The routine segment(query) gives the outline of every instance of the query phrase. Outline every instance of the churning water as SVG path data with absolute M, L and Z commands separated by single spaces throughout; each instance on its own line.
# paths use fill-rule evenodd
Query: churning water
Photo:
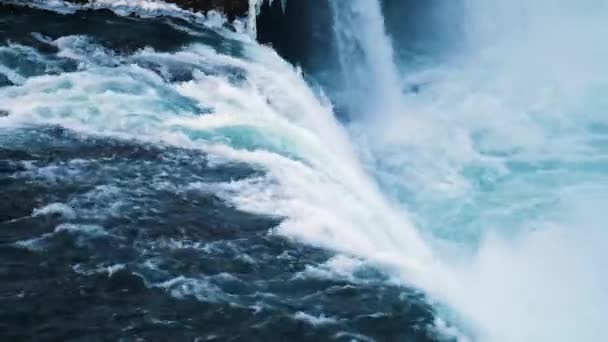
M 375 103 L 400 103 L 399 112 L 379 106 L 351 124 L 352 139 L 386 195 L 414 217 L 416 227 L 433 251 L 436 267 L 426 268 L 420 286 L 444 307 L 438 311 L 457 321 L 462 331 L 472 339 L 496 341 L 549 341 L 602 340 L 608 333 L 603 322 L 608 312 L 608 276 L 605 271 L 608 237 L 600 212 L 607 203 L 607 103 L 605 99 L 608 83 L 606 76 L 608 49 L 603 38 L 607 32 L 608 4 L 604 1 L 576 2 L 549 0 L 532 3 L 521 1 L 468 1 L 462 3 L 463 31 L 441 62 L 419 63 L 413 66 L 386 56 L 388 48 L 378 48 L 388 37 L 359 40 L 360 60 L 399 64 L 404 73 L 402 85 L 394 84 L 394 77 L 382 77 L 382 82 L 405 90 L 400 101 L 392 99 L 394 92 L 369 93 Z M 377 76 L 383 75 L 370 65 L 365 71 Z M 381 34 L 382 21 L 376 20 L 375 32 Z M 352 25 L 351 32 L 367 26 Z
M 462 1 L 463 29 L 439 62 L 409 64 L 394 53 L 398 33 L 388 30 L 379 0 L 332 1 L 333 27 L 341 69 L 334 72 L 344 81 L 326 97 L 304 80 L 300 71 L 251 39 L 252 28 L 239 23 L 240 33 L 222 27 L 222 17 L 193 15 L 155 1 L 114 4 L 114 11 L 86 11 L 40 3 L 67 13 L 0 4 L 0 114 L 0 180 L 2 187 L 0 254 L 6 279 L 1 289 L 3 335 L 15 338 L 79 338 L 96 334 L 110 338 L 258 339 L 554 341 L 601 340 L 608 335 L 604 321 L 608 314 L 607 234 L 600 215 L 608 202 L 608 78 L 608 47 L 604 46 L 608 5 L 599 0 L 580 1 Z M 334 117 L 332 102 L 348 110 L 349 122 L 341 123 Z

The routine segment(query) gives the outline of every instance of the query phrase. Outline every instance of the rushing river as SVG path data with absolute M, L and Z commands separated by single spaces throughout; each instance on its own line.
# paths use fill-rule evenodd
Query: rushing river
M 468 341 L 597 341 L 608 338 L 608 235 L 602 214 L 608 203 L 608 49 L 608 4 L 601 0 L 543 0 L 535 2 L 463 0 L 456 6 L 433 5 L 434 35 L 424 38 L 403 34 L 388 11 L 403 10 L 406 2 L 369 0 L 328 0 L 336 61 L 328 61 L 324 77 L 312 70 L 300 70 L 254 40 L 253 17 L 230 27 L 219 14 L 201 16 L 155 1 L 124 1 L 84 10 L 55 1 L 32 1 L 30 7 L 0 2 L 0 338 L 8 340 L 205 340 Z M 457 35 L 446 23 L 460 17 Z

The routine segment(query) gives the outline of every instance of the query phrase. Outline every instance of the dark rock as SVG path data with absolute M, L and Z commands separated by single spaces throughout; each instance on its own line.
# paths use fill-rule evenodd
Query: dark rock
M 9 112 L 5 110 L 0 109 L 0 117 L 5 117 L 9 115 Z

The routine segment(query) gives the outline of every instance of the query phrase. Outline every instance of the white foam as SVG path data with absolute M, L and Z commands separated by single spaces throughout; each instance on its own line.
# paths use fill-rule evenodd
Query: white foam
M 185 10 L 174 4 L 172 4 L 159 0 L 95 0 L 85 7 L 100 8 L 109 8 L 122 15 L 128 15 L 135 12 L 139 14 L 144 14 L 149 13 L 154 15 L 165 12 L 174 13 L 188 13 L 189 11 Z
M 269 49 L 250 43 L 244 45 L 243 59 L 222 55 L 208 47 L 193 45 L 171 55 L 145 50 L 133 57 L 181 61 L 218 70 L 212 75 L 196 73 L 191 81 L 170 86 L 154 73 L 129 63 L 113 69 L 97 65 L 95 59 L 80 72 L 27 79 L 20 88 L 0 89 L 0 102 L 12 113 L 7 119 L 23 124 L 57 124 L 83 132 L 136 139 L 198 149 L 210 154 L 215 163 L 241 161 L 266 172 L 264 176 L 226 183 L 191 185 L 201 190 L 214 192 L 241 210 L 285 218 L 274 233 L 362 258 L 336 257 L 316 275 L 334 276 L 354 271 L 361 258 L 390 271 L 404 283 L 425 289 L 441 306 L 448 322 L 455 321 L 474 337 L 489 341 L 602 339 L 607 334 L 600 318 L 606 317 L 605 234 L 596 226 L 602 209 L 596 206 L 589 222 L 573 208 L 576 203 L 591 207 L 596 203 L 606 203 L 592 193 L 605 193 L 603 173 L 573 168 L 567 179 L 562 168 L 544 170 L 531 162 L 559 161 L 567 165 L 604 159 L 606 151 L 585 135 L 591 123 L 606 123 L 602 105 L 589 100 L 589 92 L 603 93 L 601 73 L 594 73 L 602 48 L 583 45 L 592 54 L 575 54 L 577 61 L 595 62 L 572 66 L 556 64 L 547 69 L 528 66 L 525 58 L 509 59 L 507 51 L 466 56 L 457 69 L 447 66 L 436 71 L 435 84 L 407 102 L 407 112 L 421 115 L 366 122 L 374 125 L 348 131 L 383 186 L 391 185 L 390 197 L 404 206 L 394 205 L 367 174 L 344 129 L 333 117 L 331 107 L 311 90 L 298 72 Z M 180 278 L 163 284 L 177 296 L 199 295 L 204 300 L 213 300 L 214 289 L 205 280 Z M 406 208 L 412 209 L 426 236 L 457 237 L 449 250 L 431 250 L 415 228 Z M 588 27 L 577 21 L 582 32 L 595 35 L 596 23 Z M 524 216 L 524 208 L 541 208 L 541 215 Z M 226 69 L 243 71 L 242 79 L 235 81 Z M 456 255 L 461 243 L 467 245 L 468 255 Z M 185 98 L 196 101 L 200 108 L 185 105 Z M 494 228 L 507 234 L 479 233 Z M 534 58 L 551 59 L 535 50 Z M 208 107 L 214 114 L 199 115 Z M 559 43 L 548 51 L 560 52 Z M 532 168 L 533 172 L 520 172 L 519 168 Z M 571 197 L 582 190 L 582 197 Z
M 99 45 L 94 44 L 93 40 L 87 36 L 77 35 L 61 37 L 51 42 L 54 45 L 59 49 L 57 56 L 74 60 L 82 63 L 81 68 L 83 68 L 89 65 L 102 65 L 106 64 L 111 65 L 116 65 L 121 62 L 121 58 L 115 55 L 110 51 Z
M 49 215 L 58 214 L 67 219 L 74 219 L 76 216 L 76 214 L 72 207 L 63 203 L 51 203 L 41 208 L 37 208 L 33 210 L 32 217 L 42 216 Z
M 500 236 L 490 236 L 485 239 L 478 253 L 471 263 L 459 263 L 450 270 L 449 281 L 435 287 L 445 300 L 455 308 L 459 316 L 478 339 L 492 341 L 536 340 L 545 341 L 599 340 L 608 333 L 602 321 L 608 307 L 608 296 L 605 290 L 608 286 L 608 277 L 603 271 L 606 258 L 605 246 L 608 236 L 591 209 L 587 208 L 583 212 L 574 214 L 569 207 L 567 221 L 564 226 L 536 227 L 536 231 L 521 235 L 512 241 Z M 592 203 L 587 198 L 584 205 Z M 604 200 L 598 206 L 606 205 Z
M 356 272 L 366 266 L 366 263 L 362 260 L 342 255 L 337 255 L 321 265 L 307 265 L 303 271 L 297 273 L 294 277 L 304 279 L 308 278 L 327 279 L 344 279 L 353 283 L 364 283 L 366 279 L 358 279 L 354 276 Z
M 6 0 L 2 2 L 16 5 L 27 6 L 49 10 L 64 14 L 69 14 L 73 13 L 81 7 L 79 5 L 74 3 L 62 0 L 31 0 L 27 1 L 19 0 Z
M 98 225 L 86 224 L 60 224 L 54 229 L 54 233 L 64 232 L 76 234 L 82 234 L 87 235 L 92 237 L 101 236 L 105 236 L 109 233 L 102 227 Z
M 298 71 L 277 56 L 273 50 L 246 42 L 244 48 L 245 58 L 241 59 L 219 54 L 209 47 L 194 45 L 172 55 L 156 53 L 148 48 L 132 58 L 172 58 L 221 70 L 242 69 L 246 79 L 235 84 L 230 74 L 207 75 L 196 72 L 194 80 L 172 86 L 150 71 L 128 64 L 114 68 L 103 68 L 104 58 L 90 59 L 83 71 L 28 79 L 22 87 L 0 90 L 0 99 L 11 112 L 14 122 L 45 124 L 57 124 L 80 131 L 168 143 L 190 148 L 199 148 L 221 160 L 244 162 L 269 172 L 266 177 L 230 183 L 213 185 L 212 189 L 241 209 L 286 218 L 275 232 L 320 246 L 368 257 L 379 263 L 398 264 L 414 278 L 422 276 L 426 267 L 432 267 L 433 260 L 408 219 L 389 204 L 360 165 L 344 130 L 334 118 L 330 107 L 311 90 Z M 75 43 L 81 48 L 73 58 L 81 58 L 81 51 L 96 51 L 94 43 L 76 38 L 60 40 L 62 48 L 72 50 Z M 196 100 L 201 108 L 212 108 L 214 115 L 200 115 L 190 106 L 182 106 L 185 97 Z
M 193 295 L 197 300 L 205 302 L 216 302 L 224 298 L 226 295 L 220 288 L 205 279 L 199 279 L 180 276 L 155 285 L 154 287 L 162 288 L 168 291 L 174 298 L 183 299 Z
M 334 338 L 339 339 L 345 338 L 350 338 L 351 341 L 373 342 L 377 341 L 367 336 L 360 334 L 348 332 L 339 332 L 334 335 Z
M 294 319 L 306 322 L 314 326 L 317 326 L 333 324 L 337 323 L 337 319 L 330 317 L 328 317 L 322 314 L 318 316 L 316 316 L 300 311 L 299 311 L 294 314 Z
M 66 224 L 57 225 L 53 231 L 54 232 L 45 233 L 38 237 L 15 242 L 13 245 L 35 251 L 43 251 L 47 246 L 48 241 L 57 235 L 57 234 L 66 233 L 74 236 L 77 244 L 83 244 L 86 239 L 104 237 L 109 236 L 109 233 L 102 227 L 97 225 L 81 224 Z
M 608 50 L 602 40 L 608 10 L 603 1 L 485 1 L 469 0 L 467 4 L 467 43 L 450 64 L 408 76 L 414 80 L 427 77 L 433 81 L 403 102 L 402 117 L 382 116 L 380 120 L 368 120 L 352 125 L 351 135 L 387 193 L 414 213 L 418 226 L 427 231 L 426 235 L 442 241 L 431 241 L 442 265 L 434 269 L 434 280 L 421 286 L 435 299 L 444 318 L 456 323 L 477 341 L 549 341 L 604 340 L 608 332 L 601 320 L 608 312 L 605 290 L 608 286 L 605 266 L 597 261 L 607 259 L 608 236 L 604 232 L 602 220 L 594 211 L 605 204 L 607 178 L 603 171 L 606 161 L 605 132 L 593 133 L 591 127 L 606 125 L 606 58 Z

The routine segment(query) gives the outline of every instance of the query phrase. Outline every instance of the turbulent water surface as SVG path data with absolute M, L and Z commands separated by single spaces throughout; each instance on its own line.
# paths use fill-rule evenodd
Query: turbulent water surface
M 348 152 L 318 136 L 320 130 L 340 130 L 327 106 L 320 103 L 294 69 L 269 50 L 229 31 L 213 30 L 178 19 L 141 19 L 120 17 L 109 12 L 77 12 L 68 16 L 29 8 L 1 6 L 0 29 L 4 45 L 0 49 L 1 72 L 0 105 L 10 116 L 0 119 L 1 243 L 2 273 L 0 321 L 3 339 L 85 339 L 91 337 L 202 340 L 343 339 L 359 338 L 423 339 L 430 335 L 433 314 L 419 292 L 402 288 L 359 260 L 334 254 L 285 239 L 280 229 L 297 231 L 303 224 L 342 219 L 329 206 L 323 207 L 317 201 L 342 201 L 342 194 L 324 195 L 320 183 L 333 183 L 342 177 L 341 166 L 327 150 L 347 156 Z M 336 190 L 348 192 L 344 185 L 335 185 Z
M 0 336 L 4 340 L 166 340 L 507 341 L 599 341 L 607 338 L 608 296 L 608 238 L 601 213 L 608 203 L 608 48 L 604 43 L 608 5 L 604 0 L 541 0 L 536 2 L 464 0 L 450 3 L 431 1 L 425 6 L 407 1 L 328 0 L 330 24 L 319 50 L 335 51 L 336 61 L 328 61 L 322 75 L 314 70 L 301 71 L 252 39 L 254 18 L 229 28 L 219 15 L 199 16 L 156 1 L 98 2 L 109 7 L 84 10 L 55 1 L 32 1 L 30 7 L 0 2 Z M 410 10 L 420 15 L 408 26 L 397 13 Z

